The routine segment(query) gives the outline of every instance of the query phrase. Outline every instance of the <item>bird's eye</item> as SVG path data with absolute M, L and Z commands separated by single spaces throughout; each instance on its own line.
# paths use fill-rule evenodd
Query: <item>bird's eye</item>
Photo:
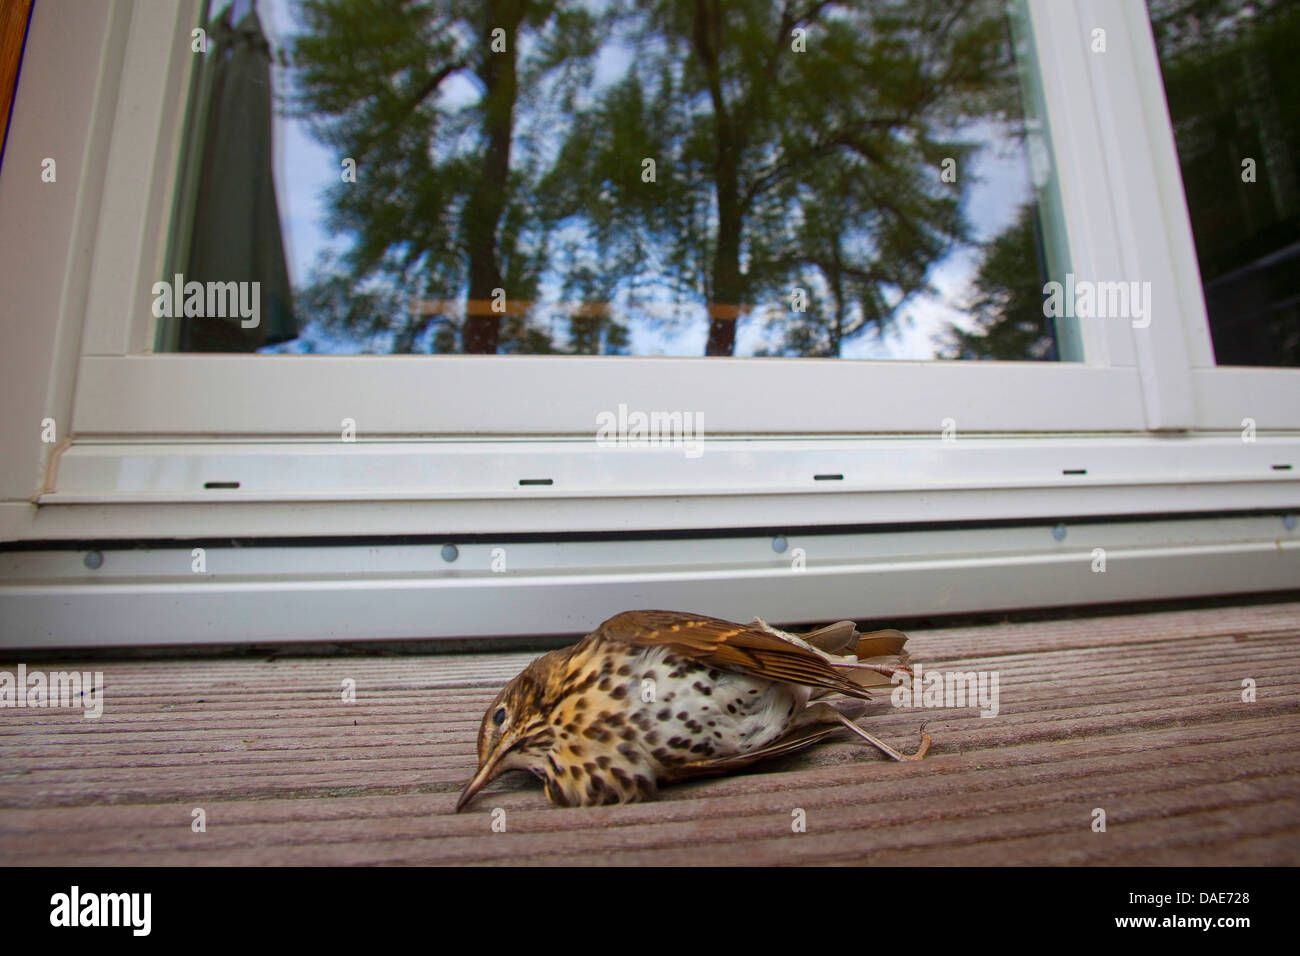
M 493 714 L 493 721 L 495 725 L 499 727 L 504 723 L 506 716 L 506 712 L 505 708 L 500 708 Z

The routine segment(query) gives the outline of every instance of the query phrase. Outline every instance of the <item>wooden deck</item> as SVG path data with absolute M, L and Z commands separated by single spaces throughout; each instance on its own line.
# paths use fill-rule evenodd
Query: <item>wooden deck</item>
M 460 816 L 451 811 L 474 766 L 474 737 L 483 711 L 498 687 L 534 655 L 522 654 L 27 663 L 30 668 L 102 670 L 106 704 L 98 721 L 68 710 L 0 709 L 0 864 L 402 864 L 445 863 L 791 864 L 1294 864 L 1300 861 L 1300 604 L 1276 604 L 911 632 L 913 657 L 932 669 L 998 672 L 1000 713 L 984 720 L 974 708 L 897 711 L 884 699 L 860 720 L 884 738 L 910 749 L 922 718 L 935 738 L 930 758 L 915 764 L 895 764 L 848 736 L 742 775 L 666 789 L 658 803 L 591 809 L 553 809 L 529 776 L 506 774 Z M 356 680 L 357 702 L 341 702 L 344 679 Z M 1257 682 L 1257 701 L 1242 702 L 1244 678 Z M 1106 810 L 1106 832 L 1092 831 L 1094 807 Z M 493 808 L 504 808 L 506 832 L 492 832 Z M 206 813 L 206 833 L 191 830 L 195 807 Z M 806 816 L 806 832 L 791 831 L 797 808 Z

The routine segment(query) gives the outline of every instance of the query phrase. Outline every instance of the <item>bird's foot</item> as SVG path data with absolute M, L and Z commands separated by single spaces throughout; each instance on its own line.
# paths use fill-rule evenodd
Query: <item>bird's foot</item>
M 931 736 L 925 732 L 923 723 L 920 731 L 921 743 L 917 750 L 911 754 L 906 754 L 896 749 L 864 730 L 848 718 L 841 715 L 840 722 L 849 729 L 879 749 L 894 760 L 901 761 L 915 761 L 923 759 L 931 746 L 932 740 Z

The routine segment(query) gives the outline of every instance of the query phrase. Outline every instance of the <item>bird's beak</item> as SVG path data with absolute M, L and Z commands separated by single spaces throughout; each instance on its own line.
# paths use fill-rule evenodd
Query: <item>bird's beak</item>
M 481 789 L 495 777 L 500 770 L 501 758 L 507 750 L 499 744 L 497 749 L 480 767 L 461 795 L 456 805 L 455 812 L 459 813 L 473 798 Z

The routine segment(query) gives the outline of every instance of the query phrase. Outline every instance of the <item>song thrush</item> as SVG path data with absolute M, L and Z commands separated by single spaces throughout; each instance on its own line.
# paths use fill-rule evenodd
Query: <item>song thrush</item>
M 888 685 L 894 673 L 910 674 L 902 655 L 906 637 L 895 629 L 859 635 L 852 622 L 840 622 L 798 637 L 756 620 L 751 626 L 693 614 L 650 610 L 625 612 L 606 621 L 576 645 L 542 655 L 506 685 L 487 710 L 478 735 L 479 768 L 457 802 L 458 812 L 495 776 L 510 769 L 528 770 L 540 778 L 553 805 L 591 805 L 654 799 L 659 785 L 701 775 L 726 773 L 765 758 L 792 753 L 820 741 L 844 726 L 898 760 L 921 759 L 931 743 L 922 726 L 920 749 L 904 755 L 863 730 L 850 719 L 857 702 L 840 701 L 838 707 L 820 698 L 833 693 L 866 700 L 871 686 Z

